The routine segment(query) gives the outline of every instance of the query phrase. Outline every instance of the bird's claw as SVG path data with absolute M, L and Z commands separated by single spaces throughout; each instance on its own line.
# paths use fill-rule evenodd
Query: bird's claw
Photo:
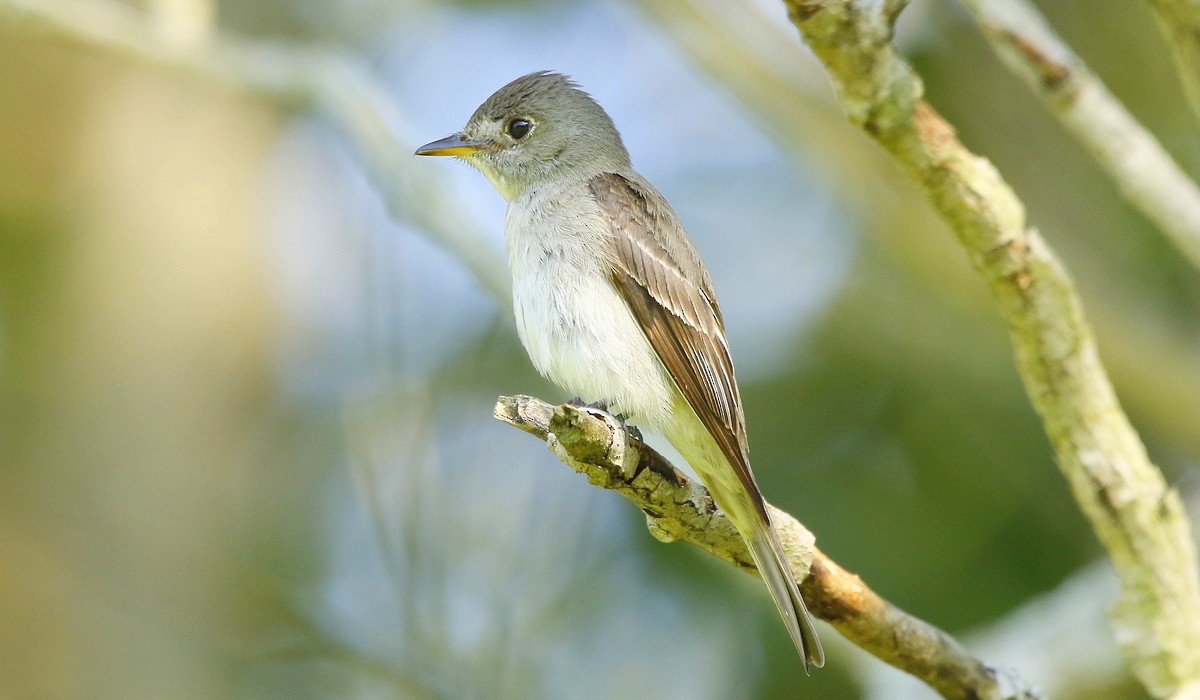
M 629 423 L 627 418 L 622 414 L 612 412 L 606 402 L 598 401 L 589 403 L 584 401 L 581 397 L 576 396 L 568 400 L 566 404 L 581 409 L 589 409 L 599 411 L 609 415 L 616 419 L 627 434 L 640 442 L 644 441 L 642 433 L 638 427 Z

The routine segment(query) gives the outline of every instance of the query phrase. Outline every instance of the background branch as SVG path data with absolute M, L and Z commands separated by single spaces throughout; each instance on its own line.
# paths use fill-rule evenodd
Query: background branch
M 153 16 L 113 0 L 0 0 L 0 22 L 13 17 L 68 41 L 81 43 L 186 72 L 194 77 L 219 83 L 289 108 L 310 107 L 323 114 L 353 148 L 393 218 L 430 237 L 462 262 L 494 300 L 503 306 L 510 304 L 509 280 L 502 256 L 491 238 L 453 203 L 449 188 L 427 169 L 417 172 L 412 152 L 416 145 L 395 136 L 404 130 L 404 115 L 377 80 L 350 55 L 311 46 L 238 39 L 227 32 L 179 43 L 172 32 L 164 32 Z
M 1196 116 L 1200 119 L 1200 0 L 1148 0 L 1156 15 L 1160 26 L 1171 47 L 1185 92 Z
M 686 540 L 749 572 L 755 570 L 744 543 L 731 523 L 717 510 L 704 487 L 690 479 L 638 439 L 634 439 L 617 420 L 605 413 L 568 405 L 553 406 L 535 397 L 500 397 L 494 411 L 497 418 L 544 440 L 559 458 L 596 485 L 619 492 L 646 513 L 651 532 L 662 541 Z M 772 507 L 772 515 L 812 614 L 832 624 L 846 638 L 882 660 L 925 681 L 945 698 L 1012 699 L 1032 700 L 1040 696 L 1012 673 L 1003 673 L 970 656 L 949 634 L 896 608 L 814 546 L 814 536 L 790 515 Z
M 1126 199 L 1161 229 L 1193 265 L 1200 269 L 1200 190 L 1163 148 L 1045 22 L 1034 5 L 1024 0 L 961 0 L 974 15 L 987 40 L 1006 65 L 1033 90 L 1060 121 L 1110 175 Z
M 1073 574 L 1054 588 L 1024 602 L 1000 619 L 957 635 L 981 656 L 1013 664 L 1048 698 L 1112 698 L 1144 695 L 1130 685 L 1135 681 L 1123 670 L 1116 644 L 1109 639 L 1107 611 L 1120 586 L 1110 560 L 1099 558 Z M 874 700 L 918 700 L 927 696 L 925 689 L 910 679 L 902 678 L 892 669 L 872 664 L 866 671 L 867 698 Z M 1200 510 L 1200 493 L 1185 488 L 1183 496 L 1186 509 L 1196 523 L 1195 516 Z M 1200 535 L 1193 526 L 1193 536 Z
M 846 323 L 835 331 L 840 353 L 872 347 L 882 363 L 893 363 L 903 358 L 919 358 L 908 368 L 930 383 L 956 371 L 976 378 L 993 368 L 1005 351 L 999 347 L 996 357 L 960 351 L 967 337 L 947 338 L 955 332 L 942 319 L 914 331 L 921 314 L 899 314 L 875 301 L 885 296 L 900 308 L 915 308 L 935 302 L 970 307 L 970 314 L 988 329 L 995 317 L 994 305 L 986 295 L 972 293 L 979 277 L 963 265 L 952 244 L 935 236 L 913 235 L 941 230 L 944 225 L 928 202 L 912 196 L 911 185 L 899 174 L 888 155 L 848 124 L 816 58 L 789 26 L 771 13 L 772 6 L 751 2 L 732 13 L 724 0 L 635 0 L 636 5 L 685 55 L 738 100 L 804 172 L 813 171 L 860 224 L 859 231 L 874 246 L 885 250 L 889 263 L 920 279 L 931 298 L 898 297 L 896 288 L 887 288 L 891 270 L 866 270 L 858 277 L 853 314 L 856 319 L 875 317 L 871 324 Z M 1188 331 L 1173 337 L 1147 321 L 1146 306 L 1124 293 L 1089 299 L 1089 315 L 1095 329 L 1105 340 L 1105 363 L 1127 410 L 1138 416 L 1143 434 L 1194 435 L 1194 416 L 1200 415 L 1200 377 L 1193 362 L 1195 342 Z M 1056 199 L 1074 201 L 1092 194 L 1077 178 L 1065 183 L 1048 170 L 1031 163 L 1041 176 L 1021 184 L 1045 190 L 1044 177 L 1057 182 Z M 907 27 L 919 36 L 938 24 L 930 4 L 908 8 Z M 1111 237 L 1129 235 L 1115 220 L 1112 227 L 1089 237 L 1082 247 L 1110 246 Z M 1093 231 L 1098 219 L 1069 215 L 1080 231 Z M 909 39 L 920 51 L 928 50 L 920 36 Z M 998 126 L 1009 117 L 978 119 Z M 986 393 L 995 389 L 974 384 L 969 390 Z M 1055 206 L 1078 211 L 1079 205 Z M 970 369 L 954 369 L 966 363 L 974 364 Z M 1161 280 L 1163 269 L 1150 274 Z
M 827 68 L 850 120 L 871 135 L 919 185 L 954 232 L 997 300 L 1016 351 L 1018 368 L 1075 498 L 1116 565 L 1123 586 L 1114 615 L 1115 634 L 1140 681 L 1156 696 L 1166 697 L 1200 682 L 1200 592 L 1195 547 L 1179 496 L 1152 463 L 1114 395 L 1069 275 L 1037 231 L 1026 226 L 1024 207 L 990 163 L 965 149 L 947 122 L 922 97 L 923 83 L 891 47 L 892 18 L 872 4 L 842 0 L 787 0 L 789 16 Z

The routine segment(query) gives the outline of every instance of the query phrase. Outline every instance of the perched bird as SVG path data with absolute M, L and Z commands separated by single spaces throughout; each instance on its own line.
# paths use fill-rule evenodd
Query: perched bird
M 806 668 L 823 666 L 823 651 L 750 466 L 744 417 L 722 319 L 710 277 L 674 210 L 657 190 L 635 171 L 612 119 L 595 100 L 564 75 L 542 71 L 516 79 L 483 101 L 460 132 L 421 147 L 417 155 L 457 156 L 481 171 L 508 202 L 505 229 L 518 334 L 538 372 L 582 399 L 603 403 L 632 421 L 659 430 L 690 463 L 745 540 Z

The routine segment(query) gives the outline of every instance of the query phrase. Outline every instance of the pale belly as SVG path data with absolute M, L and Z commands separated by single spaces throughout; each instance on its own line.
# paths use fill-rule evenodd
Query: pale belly
M 513 282 L 514 306 L 519 336 L 536 369 L 567 392 L 589 402 L 602 402 L 636 422 L 651 428 L 661 428 L 669 418 L 677 390 L 616 288 L 611 284 L 603 252 L 609 244 L 609 225 L 584 182 L 549 183 L 532 189 L 510 203 L 505 230 Z
M 566 391 L 589 402 L 602 402 L 634 421 L 652 428 L 662 427 L 668 418 L 674 397 L 674 386 L 619 293 L 598 269 L 582 270 L 575 266 L 560 265 L 552 258 L 514 278 L 514 306 L 519 336 L 536 369 Z

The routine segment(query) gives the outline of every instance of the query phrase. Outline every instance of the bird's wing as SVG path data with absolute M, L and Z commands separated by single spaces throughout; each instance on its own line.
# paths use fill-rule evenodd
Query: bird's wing
M 672 379 L 727 458 L 763 520 L 769 521 L 749 464 L 745 422 L 721 316 L 710 282 L 703 273 L 685 277 L 677 257 L 691 255 L 693 266 L 699 269 L 699 259 L 687 244 L 679 221 L 660 195 L 621 175 L 606 172 L 589 180 L 589 187 L 609 223 L 614 253 L 611 277 Z M 663 227 L 677 227 L 680 244 L 673 249 L 661 233 Z

